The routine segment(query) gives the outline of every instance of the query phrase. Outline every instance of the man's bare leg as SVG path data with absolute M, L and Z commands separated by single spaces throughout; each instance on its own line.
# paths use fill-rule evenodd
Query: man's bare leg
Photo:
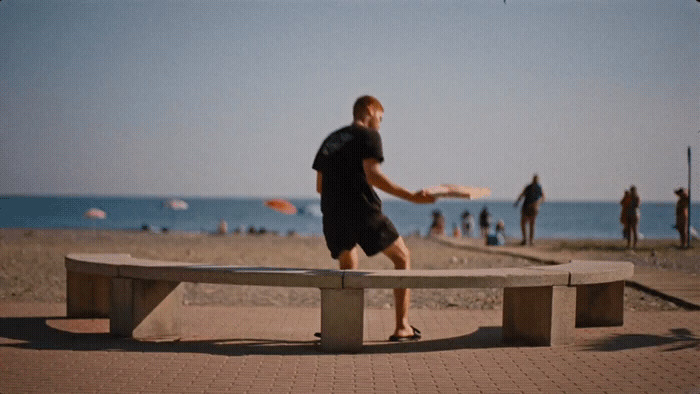
M 408 310 L 410 306 L 410 289 L 394 289 L 395 306 L 396 316 L 396 327 L 393 335 L 399 337 L 409 337 L 415 334 L 409 324 L 408 319 Z M 410 253 L 401 236 L 392 244 L 382 252 L 394 263 L 395 269 L 410 269 Z
M 521 215 L 521 219 L 520 224 L 522 236 L 522 240 L 521 244 L 526 246 L 527 240 L 527 234 L 526 230 L 527 218 L 525 215 Z
M 536 216 L 535 218 L 534 216 L 529 219 L 529 245 L 531 246 L 533 245 L 535 230 L 535 226 Z
M 345 250 L 341 252 L 338 258 L 340 270 L 351 269 L 358 269 L 358 258 L 357 245 L 350 250 Z

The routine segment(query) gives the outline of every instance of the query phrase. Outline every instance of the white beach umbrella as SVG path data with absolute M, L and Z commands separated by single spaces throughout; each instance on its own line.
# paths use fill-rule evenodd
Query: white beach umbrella
M 85 212 L 83 216 L 86 218 L 91 219 L 105 219 L 106 217 L 106 212 L 98 208 L 91 208 L 86 211 Z
M 170 218 L 172 226 L 175 222 L 175 211 L 183 211 L 188 209 L 189 207 L 188 203 L 183 200 L 172 198 L 174 199 L 169 199 L 163 202 L 163 206 L 167 208 L 171 211 Z
M 179 199 L 170 199 L 166 201 L 165 200 L 164 205 L 168 208 L 174 210 L 187 210 L 189 206 L 188 207 L 188 203 L 183 200 Z
M 84 212 L 83 216 L 86 218 L 90 219 L 92 222 L 92 229 L 93 233 L 96 233 L 96 220 L 102 220 L 106 218 L 106 212 L 98 208 L 91 208 Z

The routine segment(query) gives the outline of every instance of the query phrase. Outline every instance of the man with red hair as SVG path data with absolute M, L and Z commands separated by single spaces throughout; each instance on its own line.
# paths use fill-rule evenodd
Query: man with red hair
M 358 269 L 358 244 L 368 257 L 381 252 L 392 261 L 396 269 L 410 269 L 410 254 L 403 240 L 390 220 L 382 213 L 380 200 L 373 187 L 400 198 L 417 203 L 432 203 L 436 199 L 422 190 L 412 192 L 394 183 L 381 171 L 380 164 L 384 161 L 381 138 L 379 132 L 384 110 L 380 102 L 372 96 L 362 96 L 356 100 L 353 109 L 353 123 L 330 134 L 322 143 L 313 163 L 313 169 L 317 171 L 317 192 L 321 194 L 321 206 L 323 214 L 323 231 L 331 256 L 339 261 L 340 269 Z M 396 316 L 396 327 L 389 339 L 393 341 L 418 340 L 421 336 L 421 332 L 408 323 L 408 311 L 410 304 L 410 289 L 394 289 Z

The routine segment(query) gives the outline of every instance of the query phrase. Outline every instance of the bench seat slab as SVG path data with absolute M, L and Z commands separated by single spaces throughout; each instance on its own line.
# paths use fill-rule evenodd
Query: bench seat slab
M 188 264 L 173 262 L 158 262 L 142 260 L 135 260 L 134 262 L 120 266 L 119 271 L 120 276 L 144 279 L 200 283 L 214 283 L 236 285 L 251 285 L 297 287 L 334 288 L 341 288 L 343 273 L 337 270 L 303 269 L 272 267 L 242 267 Z
M 324 351 L 333 352 L 343 352 L 356 353 L 362 349 L 364 316 L 364 289 L 335 289 L 321 288 L 321 347 Z
M 570 344 L 574 342 L 575 336 L 575 320 L 576 288 L 565 286 L 528 287 L 504 288 L 502 339 L 504 343 L 515 344 L 553 346 Z
M 171 340 L 178 339 L 181 334 L 181 325 L 183 286 L 178 282 L 146 280 L 123 278 L 113 278 L 111 295 L 112 307 L 110 313 L 110 333 L 119 336 L 147 340 Z
M 437 270 L 423 269 L 401 270 L 354 270 L 346 271 L 343 281 L 343 288 L 489 288 L 549 286 L 569 284 L 569 273 L 564 271 L 544 270 L 534 270 L 530 268 L 489 268 L 487 269 L 447 269 Z
M 630 262 L 616 261 L 592 261 L 572 260 L 570 263 L 558 265 L 533 267 L 531 269 L 543 271 L 553 271 L 566 272 L 570 274 L 570 279 L 568 284 L 572 286 L 579 285 L 614 282 L 631 278 L 634 272 L 634 264 Z

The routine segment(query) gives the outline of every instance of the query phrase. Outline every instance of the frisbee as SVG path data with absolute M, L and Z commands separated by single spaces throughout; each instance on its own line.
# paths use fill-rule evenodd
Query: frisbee
M 425 192 L 430 195 L 437 198 L 451 198 L 476 199 L 486 197 L 491 194 L 491 190 L 488 188 L 467 186 L 451 184 L 440 184 L 442 185 L 432 186 L 424 189 Z

